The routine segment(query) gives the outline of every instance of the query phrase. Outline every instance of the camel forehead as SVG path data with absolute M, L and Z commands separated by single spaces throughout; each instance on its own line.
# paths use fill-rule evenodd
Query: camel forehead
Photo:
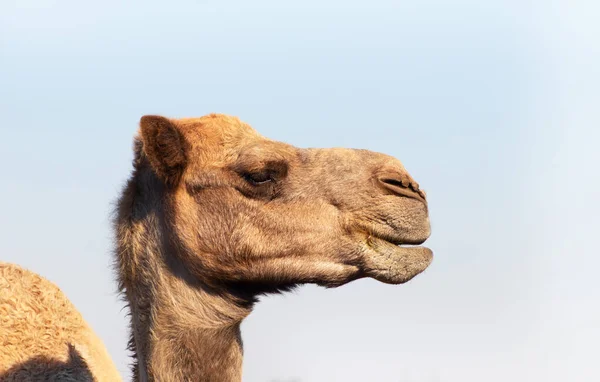
M 239 146 L 251 143 L 253 141 L 267 140 L 249 125 L 241 121 L 239 118 L 227 115 L 214 113 L 205 116 L 193 118 L 184 118 L 174 120 L 188 141 L 194 145 L 198 144 L 204 147 L 210 146 L 214 147 L 233 146 Z
M 177 119 L 172 120 L 190 145 L 190 158 L 194 158 L 189 163 L 191 172 L 201 171 L 204 167 L 225 167 L 235 162 L 241 157 L 256 163 L 256 158 L 267 157 L 289 158 L 291 153 L 297 151 L 294 146 L 272 140 L 261 135 L 249 125 L 236 117 L 222 114 L 210 114 L 202 117 Z

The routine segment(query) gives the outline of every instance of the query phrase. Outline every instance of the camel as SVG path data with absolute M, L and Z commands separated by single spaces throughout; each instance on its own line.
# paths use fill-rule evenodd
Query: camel
M 42 381 L 100 381 L 121 381 L 121 378 L 104 345 L 85 321 L 79 312 L 56 285 L 44 278 L 15 264 L 0 263 L 0 381 L 7 382 Z
M 114 265 L 121 293 L 129 308 L 131 332 L 129 347 L 134 356 L 132 368 L 133 379 L 141 381 L 242 381 L 242 352 L 241 323 L 251 312 L 260 295 L 287 291 L 299 284 L 311 283 L 332 288 L 366 277 L 390 284 L 402 284 L 424 271 L 432 261 L 432 251 L 420 245 L 430 236 L 430 227 L 426 196 L 398 159 L 372 151 L 340 148 L 322 149 L 302 149 L 266 138 L 237 118 L 218 113 L 198 118 L 173 119 L 149 115 L 141 118 L 139 132 L 134 141 L 133 172 L 118 201 L 114 219 L 115 244 Z

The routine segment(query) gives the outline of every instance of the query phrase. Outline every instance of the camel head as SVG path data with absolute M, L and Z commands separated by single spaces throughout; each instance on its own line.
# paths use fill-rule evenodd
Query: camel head
M 433 257 L 428 248 L 413 245 L 423 243 L 430 235 L 426 195 L 398 160 L 384 154 L 363 150 L 335 148 L 327 149 L 304 149 L 265 138 L 237 118 L 213 114 L 206 117 L 174 120 L 158 116 L 142 116 L 136 147 L 136 164 L 139 176 L 153 177 L 155 186 L 146 186 L 147 191 L 159 194 L 164 207 L 161 213 L 166 240 L 177 260 L 193 277 L 211 285 L 222 284 L 280 288 L 299 283 L 314 283 L 326 286 L 338 286 L 362 277 L 371 277 L 385 283 L 397 284 L 406 282 L 427 268 Z

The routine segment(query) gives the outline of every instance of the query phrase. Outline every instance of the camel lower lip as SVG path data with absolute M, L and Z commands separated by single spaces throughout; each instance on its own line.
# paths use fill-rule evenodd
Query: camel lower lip
M 421 246 L 403 245 L 398 245 L 382 239 L 371 237 L 368 242 L 369 247 L 372 251 L 366 256 L 365 263 L 365 271 L 368 276 L 389 284 L 400 284 L 408 281 L 426 269 L 433 259 L 433 253 L 429 248 Z

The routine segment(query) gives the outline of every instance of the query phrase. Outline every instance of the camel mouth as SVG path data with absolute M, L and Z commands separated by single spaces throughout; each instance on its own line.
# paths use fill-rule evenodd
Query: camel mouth
M 413 240 L 409 243 L 393 239 L 370 236 L 367 240 L 368 249 L 364 261 L 364 271 L 367 276 L 388 284 L 402 284 L 407 282 L 425 270 L 431 263 L 433 259 L 433 253 L 431 249 L 423 246 L 409 244 L 421 244 L 426 240 Z

